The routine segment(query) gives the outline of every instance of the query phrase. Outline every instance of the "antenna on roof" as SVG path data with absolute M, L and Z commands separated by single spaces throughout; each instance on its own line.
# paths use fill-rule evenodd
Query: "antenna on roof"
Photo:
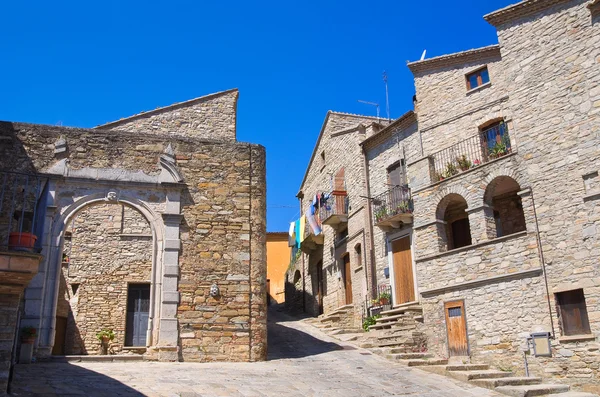
M 380 108 L 378 103 L 361 100 L 358 100 L 359 103 L 361 103 L 369 105 L 376 106 L 376 111 L 378 122 L 380 118 Z
M 425 59 L 426 53 L 426 49 L 425 49 L 422 54 L 420 59 L 421 61 Z
M 385 85 L 386 93 L 386 109 L 388 121 L 390 120 L 389 98 L 388 93 L 388 88 L 387 79 L 388 81 L 387 73 L 385 70 L 383 73 L 383 80 Z

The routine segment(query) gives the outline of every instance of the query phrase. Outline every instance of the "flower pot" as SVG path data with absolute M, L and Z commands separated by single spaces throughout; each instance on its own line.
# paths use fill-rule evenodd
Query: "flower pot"
M 34 344 L 35 342 L 35 336 L 22 336 L 21 339 L 21 343 L 24 344 Z
M 14 251 L 22 251 L 33 252 L 34 245 L 38 237 L 30 233 L 20 232 L 13 232 L 9 234 L 9 250 Z

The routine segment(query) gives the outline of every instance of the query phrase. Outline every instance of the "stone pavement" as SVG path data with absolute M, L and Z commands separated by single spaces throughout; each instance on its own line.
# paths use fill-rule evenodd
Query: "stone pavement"
M 12 394 L 20 396 L 190 396 L 289 397 L 312 396 L 334 397 L 401 396 L 446 397 L 472 397 L 501 396 L 494 392 L 441 376 L 406 367 L 388 361 L 367 351 L 334 340 L 310 326 L 280 313 L 269 312 L 269 361 L 254 363 L 173 363 L 145 362 L 102 363 L 98 362 L 72 363 L 40 363 L 28 365 L 17 365 L 12 386 Z

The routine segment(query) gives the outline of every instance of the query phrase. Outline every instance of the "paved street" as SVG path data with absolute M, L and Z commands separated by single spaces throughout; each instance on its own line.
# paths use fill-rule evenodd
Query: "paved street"
M 167 363 L 145 362 L 119 363 L 48 363 L 17 366 L 12 386 L 13 394 L 21 396 L 64 396 L 75 395 L 98 396 L 220 396 L 259 397 L 282 396 L 289 397 L 312 396 L 340 397 L 395 396 L 418 396 L 441 397 L 447 396 L 470 397 L 500 396 L 498 394 L 444 377 L 404 367 L 346 344 L 340 344 L 309 325 L 290 319 L 279 313 L 271 313 L 269 327 L 269 361 L 257 363 Z

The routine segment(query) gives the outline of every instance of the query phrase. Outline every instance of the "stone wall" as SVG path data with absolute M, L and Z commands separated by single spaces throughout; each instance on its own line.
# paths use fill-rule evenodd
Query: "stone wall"
M 237 102 L 239 94 L 238 89 L 232 89 L 183 102 L 149 111 L 96 127 L 102 130 L 110 130 L 153 133 L 165 136 L 174 135 L 182 135 L 199 138 L 232 141 L 236 141 L 236 120 Z
M 68 157 L 70 169 L 77 170 L 87 167 L 112 169 L 118 172 L 142 172 L 150 177 L 161 174 L 157 159 L 171 146 L 177 161 L 176 165 L 184 180 L 181 207 L 180 235 L 166 237 L 181 241 L 177 260 L 179 276 L 174 278 L 178 292 L 177 297 L 169 295 L 168 299 L 178 299 L 177 309 L 171 314 L 178 324 L 175 330 L 179 346 L 168 359 L 192 361 L 232 360 L 239 361 L 266 359 L 266 260 L 265 256 L 266 212 L 265 153 L 262 147 L 250 144 L 204 140 L 194 137 L 173 135 L 166 137 L 153 134 L 91 130 L 0 122 L 0 134 L 6 138 L 0 143 L 1 169 L 40 171 L 47 169 L 62 158 Z M 116 184 L 116 190 L 125 189 L 132 191 L 156 214 L 161 214 L 174 204 L 165 197 L 174 187 L 166 186 L 145 187 L 138 189 L 124 182 Z M 91 186 L 97 186 L 97 181 L 81 182 L 80 188 L 67 190 L 58 177 L 56 181 L 57 196 L 55 200 L 61 209 L 89 194 Z M 43 293 L 44 283 L 34 280 L 28 308 L 34 311 L 37 304 L 33 294 Z M 55 154 L 54 146 L 61 136 L 66 140 L 67 152 Z M 209 289 L 215 282 L 222 293 L 216 298 L 209 297 Z M 132 230 L 138 230 L 136 225 L 127 225 Z M 46 268 L 39 277 L 41 281 L 45 276 Z
M 112 329 L 116 334 L 111 348 L 115 352 L 121 351 L 125 343 L 126 316 L 128 287 L 130 283 L 151 283 L 153 244 L 152 232 L 149 224 L 140 213 L 133 209 L 119 204 L 103 204 L 84 208 L 74 216 L 67 231 L 71 236 L 64 242 L 68 249 L 68 262 L 61 268 L 65 287 L 61 290 L 57 317 L 67 317 L 67 326 L 65 338 L 65 354 L 95 354 L 100 347 L 95 334 L 102 329 Z M 64 313 L 63 302 L 70 306 L 68 312 Z
M 586 1 L 563 1 L 531 15 L 506 21 L 497 26 L 507 90 L 510 94 L 508 105 L 513 116 L 522 166 L 530 180 L 538 216 L 541 240 L 547 268 L 550 294 L 583 287 L 592 335 L 592 341 L 570 341 L 562 336 L 554 304 L 552 304 L 553 318 L 557 339 L 554 343 L 554 358 L 540 360 L 542 366 L 534 373 L 546 376 L 555 376 L 574 385 L 595 384 L 595 392 L 600 391 L 600 376 L 597 352 L 600 329 L 600 269 L 597 264 L 600 257 L 600 209 L 598 198 L 593 191 L 586 190 L 584 176 L 598 171 L 600 162 L 600 59 L 600 24 L 593 20 Z

